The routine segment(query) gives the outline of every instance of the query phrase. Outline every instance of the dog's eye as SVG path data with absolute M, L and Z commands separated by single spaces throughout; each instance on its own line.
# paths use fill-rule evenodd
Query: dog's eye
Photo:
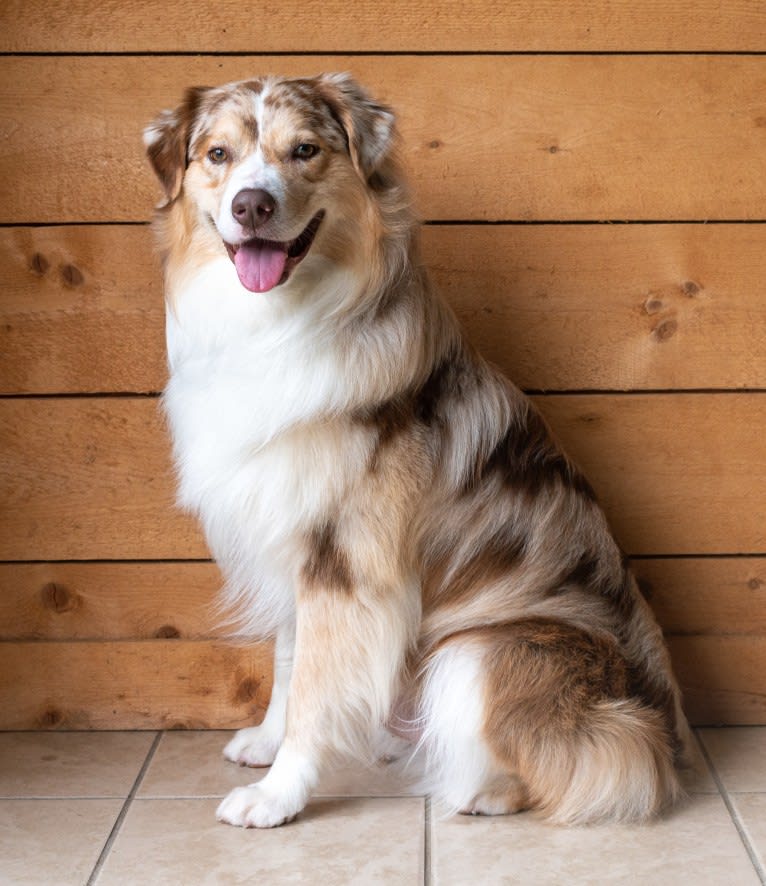
M 208 159 L 215 164 L 221 164 L 225 162 L 229 159 L 229 155 L 225 149 L 219 146 L 210 149 L 207 154 Z
M 308 143 L 301 143 L 293 149 L 292 156 L 294 159 L 303 160 L 307 160 L 313 158 L 319 151 L 319 147 L 316 145 Z

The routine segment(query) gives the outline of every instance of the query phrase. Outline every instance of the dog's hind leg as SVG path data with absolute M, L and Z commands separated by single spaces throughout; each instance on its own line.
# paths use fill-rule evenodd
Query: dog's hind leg
M 485 715 L 485 676 L 483 672 L 483 649 L 475 643 L 462 643 L 456 640 L 446 644 L 430 658 L 423 684 L 420 709 L 423 732 L 421 741 L 426 753 L 426 788 L 451 813 L 498 815 L 516 812 L 526 807 L 526 787 L 518 776 L 497 762 L 483 734 Z
M 295 641 L 295 623 L 291 620 L 279 627 L 275 642 L 273 682 L 271 696 L 265 717 L 260 725 L 239 730 L 224 748 L 223 754 L 226 759 L 246 766 L 257 767 L 265 767 L 271 765 L 284 738 L 289 681 L 291 676 Z
M 443 643 L 428 662 L 421 703 L 425 740 L 434 784 L 433 792 L 456 811 L 496 814 L 527 807 L 538 809 L 553 821 L 570 824 L 609 820 L 646 820 L 674 801 L 681 792 L 673 764 L 673 729 L 661 707 L 654 707 L 635 695 L 635 666 L 631 667 L 612 640 L 554 620 L 528 619 L 509 624 L 466 631 Z

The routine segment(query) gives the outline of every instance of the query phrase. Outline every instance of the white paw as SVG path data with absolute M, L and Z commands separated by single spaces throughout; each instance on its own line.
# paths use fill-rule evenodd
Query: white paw
M 280 745 L 280 739 L 259 726 L 239 730 L 224 748 L 223 755 L 228 760 L 243 765 L 253 767 L 266 767 L 272 765 Z
M 276 827 L 292 820 L 301 809 L 292 807 L 281 798 L 272 796 L 266 792 L 257 784 L 245 787 L 237 787 L 226 796 L 217 809 L 216 816 L 218 820 L 235 826 L 265 828 Z

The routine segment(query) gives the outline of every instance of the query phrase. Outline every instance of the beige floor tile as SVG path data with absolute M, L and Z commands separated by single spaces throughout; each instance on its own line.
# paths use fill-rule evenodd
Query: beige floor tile
M 151 746 L 155 734 L 143 732 L 111 732 L 33 733 L 0 733 L 0 797 L 126 797 L 130 790 Z
M 738 792 L 766 792 L 766 727 L 731 727 L 725 728 L 700 730 L 701 737 L 716 770 L 727 790 Z
M 267 770 L 240 767 L 225 760 L 222 755 L 223 748 L 233 733 L 226 731 L 180 731 L 164 733 L 138 791 L 138 797 L 221 797 L 236 786 L 248 784 L 260 779 Z
M 765 874 L 766 872 L 766 793 L 750 793 L 746 794 L 731 794 L 730 799 L 736 809 L 754 852 Z
M 0 883 L 18 886 L 22 884 L 55 884 L 59 886 L 80 886 L 87 881 L 121 809 L 123 801 L 118 799 L 60 799 L 38 800 L 16 799 L 0 801 Z
M 539 822 L 529 815 L 490 818 L 458 816 L 433 823 L 432 864 L 435 885 L 446 886 L 450 884 L 565 884 L 575 886 L 631 883 L 658 886 L 716 884 L 756 885 L 759 881 L 737 832 L 720 797 L 697 794 L 684 806 L 662 821 L 642 826 L 608 825 L 586 828 L 561 828 Z
M 245 830 L 218 823 L 214 817 L 217 799 L 157 800 L 135 799 L 98 879 L 98 886 L 133 884 L 188 884 L 255 883 L 282 884 L 298 883 L 337 886 L 348 884 L 395 886 L 422 883 L 424 804 L 419 798 L 365 799 L 315 799 L 293 824 L 270 830 Z
M 233 732 L 179 732 L 164 733 L 139 791 L 139 797 L 221 797 L 234 787 L 259 781 L 268 770 L 240 767 L 223 759 L 222 750 Z M 421 771 L 416 763 L 402 774 L 402 767 L 395 763 L 391 766 L 348 767 L 326 776 L 316 793 L 322 796 L 417 796 L 417 789 L 411 786 Z

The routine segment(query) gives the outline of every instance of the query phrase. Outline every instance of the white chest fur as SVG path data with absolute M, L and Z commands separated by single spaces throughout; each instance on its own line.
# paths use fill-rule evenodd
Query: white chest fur
M 172 433 L 181 504 L 199 515 L 212 552 L 226 575 L 232 595 L 245 595 L 254 628 L 269 631 L 292 605 L 292 582 L 301 564 L 301 546 L 307 532 L 334 510 L 369 458 L 370 436 L 354 429 L 341 415 L 349 395 L 331 343 L 301 325 L 299 319 L 281 320 L 263 297 L 212 286 L 204 274 L 167 315 L 168 349 L 171 374 L 164 401 Z

